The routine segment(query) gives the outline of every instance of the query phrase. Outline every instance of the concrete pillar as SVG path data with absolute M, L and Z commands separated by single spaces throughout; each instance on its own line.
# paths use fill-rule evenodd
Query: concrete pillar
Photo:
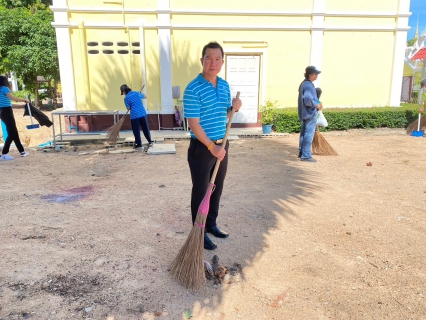
M 396 29 L 395 34 L 393 66 L 392 73 L 389 103 L 390 106 L 400 106 L 402 86 L 404 63 L 406 45 L 407 33 L 409 27 L 408 22 L 409 18 L 409 14 L 410 0 L 400 0 L 397 14 L 398 14 Z
M 313 6 L 312 19 L 311 45 L 310 60 L 310 65 L 314 65 L 318 69 L 322 71 L 322 59 L 323 49 L 324 31 L 325 9 L 325 0 L 314 0 Z M 315 83 L 316 86 L 319 87 L 321 83 L 321 73 Z
M 158 24 L 159 48 L 160 72 L 161 104 L 162 107 L 161 114 L 174 114 L 174 105 L 172 95 L 172 69 L 171 46 L 171 32 L 170 9 L 170 5 L 169 0 L 158 0 Z
M 74 72 L 71 51 L 72 53 L 70 37 L 67 0 L 53 0 L 53 5 L 50 7 L 54 13 L 54 22 L 51 24 L 55 27 L 57 43 L 58 55 L 62 92 L 63 107 L 65 111 L 73 111 L 77 110 L 76 105 L 76 98 L 74 80 Z

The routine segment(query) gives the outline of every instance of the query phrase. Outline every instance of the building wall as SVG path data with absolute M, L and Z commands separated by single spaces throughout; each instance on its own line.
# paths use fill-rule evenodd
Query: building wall
M 265 11 L 283 11 L 292 12 L 292 11 L 312 9 L 314 0 L 288 0 L 284 1 L 278 0 L 270 0 L 262 2 L 258 1 L 236 0 L 229 1 L 227 0 L 218 0 L 210 2 L 204 2 L 196 0 L 170 0 L 170 6 L 177 9 L 198 10 L 208 10 L 219 11 L 224 9 L 236 12 L 239 12 L 243 10 L 260 12 Z
M 322 68 L 323 72 L 321 84 L 321 89 L 323 90 L 322 99 L 325 105 L 345 107 L 364 107 L 389 105 L 389 94 L 391 86 L 392 72 L 393 56 L 389 53 L 393 51 L 394 37 L 393 32 L 383 32 L 379 33 L 367 32 L 331 32 L 324 32 L 324 48 Z M 329 70 L 333 70 L 332 75 L 329 75 Z
M 398 6 L 399 0 L 363 0 L 351 1 L 331 0 L 327 0 L 325 4 L 326 11 L 342 11 L 354 13 L 355 12 L 374 12 L 379 13 L 394 12 L 398 10 Z
M 150 113 L 156 113 L 159 107 L 162 114 L 173 114 L 176 100 L 172 98 L 171 86 L 181 86 L 181 96 L 186 85 L 201 71 L 200 58 L 202 47 L 209 41 L 217 41 L 223 45 L 226 54 L 255 54 L 261 56 L 259 96 L 259 105 L 267 99 L 278 100 L 282 106 L 296 107 L 298 85 L 303 79 L 304 67 L 313 64 L 323 71 L 315 84 L 323 89 L 323 99 L 326 107 L 399 105 L 404 64 L 405 39 L 408 28 L 409 0 L 362 0 L 352 1 L 330 0 L 274 0 L 259 2 L 242 0 L 206 2 L 195 0 L 124 0 L 120 1 L 84 0 L 54 0 L 52 10 L 56 13 L 53 25 L 57 28 L 58 46 L 70 47 L 70 53 L 63 49 L 59 51 L 65 108 L 69 110 L 104 110 L 125 109 L 118 87 L 125 82 L 137 91 L 146 83 L 144 91 L 148 95 L 147 108 Z M 118 54 L 117 50 L 124 50 L 116 42 L 127 42 L 129 54 Z M 86 46 L 88 42 L 99 42 L 97 47 Z M 109 47 L 101 45 L 107 40 L 114 44 Z M 113 50 L 114 54 L 104 54 L 102 50 Z M 98 54 L 90 54 L 88 50 L 99 50 Z M 131 46 L 135 42 L 141 42 L 139 47 Z M 220 77 L 226 75 L 224 67 Z M 131 52 L 140 49 L 140 54 Z

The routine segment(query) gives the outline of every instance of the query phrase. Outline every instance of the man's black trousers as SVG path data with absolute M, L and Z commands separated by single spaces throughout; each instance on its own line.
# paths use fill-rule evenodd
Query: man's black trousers
M 0 118 L 4 123 L 6 127 L 7 133 L 7 138 L 4 143 L 2 154 L 8 154 L 10 147 L 11 143 L 14 142 L 16 147 L 20 153 L 24 152 L 24 148 L 21 143 L 17 128 L 16 123 L 14 116 L 12 107 L 2 107 L 0 110 Z
M 194 224 L 199 206 L 205 196 L 216 162 L 217 158 L 213 156 L 204 144 L 195 139 L 191 139 L 188 151 L 188 162 L 191 174 L 193 187 L 192 188 L 191 205 L 192 221 Z M 220 199 L 222 192 L 227 171 L 229 142 L 227 142 L 225 149 L 227 152 L 225 158 L 221 161 L 215 181 L 215 188 L 212 194 L 210 201 L 209 211 L 206 222 L 206 228 L 211 228 L 216 226 L 216 221 L 219 210 Z

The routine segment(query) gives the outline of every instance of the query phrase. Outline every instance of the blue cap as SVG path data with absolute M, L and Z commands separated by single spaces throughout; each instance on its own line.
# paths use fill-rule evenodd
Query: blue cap
M 305 70 L 305 71 L 308 75 L 311 74 L 319 74 L 322 72 L 320 71 L 314 66 L 308 66 Z

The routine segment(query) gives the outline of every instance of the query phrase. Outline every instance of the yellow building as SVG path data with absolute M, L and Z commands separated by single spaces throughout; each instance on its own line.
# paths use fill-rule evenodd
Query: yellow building
M 315 84 L 323 89 L 323 102 L 328 107 L 399 106 L 403 74 L 410 0 L 362 0 L 352 1 L 330 0 L 271 0 L 267 1 L 219 0 L 211 2 L 192 0 L 89 0 L 54 0 L 51 8 L 54 12 L 57 37 L 64 106 L 64 110 L 124 110 L 123 97 L 118 89 L 124 82 L 137 91 L 145 84 L 144 92 L 149 96 L 145 104 L 153 119 L 160 113 L 162 127 L 173 126 L 174 109 L 177 99 L 172 96 L 172 86 L 181 86 L 181 97 L 186 86 L 201 70 L 200 59 L 202 47 L 209 41 L 216 41 L 222 44 L 225 52 L 225 63 L 220 76 L 228 80 L 234 93 L 240 91 L 244 106 L 233 121 L 244 127 L 258 124 L 258 106 L 267 99 L 278 100 L 282 106 L 295 107 L 297 102 L 297 91 L 307 65 L 315 65 L 322 72 Z

